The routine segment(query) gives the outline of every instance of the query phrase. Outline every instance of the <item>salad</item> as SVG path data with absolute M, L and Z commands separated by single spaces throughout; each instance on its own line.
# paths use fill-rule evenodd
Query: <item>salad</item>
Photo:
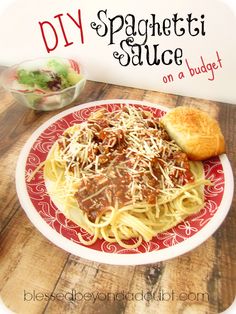
M 27 60 L 16 65 L 11 66 L 2 73 L 0 81 L 5 89 L 9 91 L 16 100 L 23 105 L 34 110 L 47 111 L 63 108 L 76 100 L 85 86 L 86 80 L 85 74 L 78 62 L 72 59 L 59 57 L 46 57 Z
M 43 68 L 35 69 L 19 68 L 16 73 L 16 79 L 18 83 L 22 85 L 26 90 L 30 92 L 43 93 L 60 91 L 67 88 L 72 86 L 78 83 L 83 77 L 79 72 L 81 72 L 77 64 L 64 63 L 56 59 L 50 59 Z

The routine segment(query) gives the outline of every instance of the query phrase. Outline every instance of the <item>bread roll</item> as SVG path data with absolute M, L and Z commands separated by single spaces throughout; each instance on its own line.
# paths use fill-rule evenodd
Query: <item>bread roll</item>
M 186 107 L 182 106 L 174 109 L 167 113 L 161 120 L 169 135 L 182 149 L 188 156 L 189 160 L 204 160 L 217 155 L 221 154 L 225 152 L 225 141 L 218 123 L 215 119 L 211 118 L 208 114 L 200 110 L 190 107 Z

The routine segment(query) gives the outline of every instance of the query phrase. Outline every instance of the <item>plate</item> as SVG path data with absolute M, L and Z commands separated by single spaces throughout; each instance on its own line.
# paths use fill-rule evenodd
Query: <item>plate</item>
M 205 175 L 215 185 L 205 187 L 204 193 L 205 197 L 205 206 L 200 212 L 189 217 L 175 227 L 158 235 L 148 242 L 143 241 L 139 247 L 134 249 L 124 249 L 117 244 L 107 242 L 99 239 L 93 246 L 85 246 L 78 241 L 78 232 L 82 233 L 84 238 L 88 239 L 92 237 L 84 230 L 68 219 L 60 212 L 47 193 L 42 169 L 38 171 L 33 180 L 27 183 L 27 179 L 40 163 L 45 160 L 49 151 L 53 144 L 63 132 L 66 129 L 75 123 L 80 123 L 86 120 L 90 113 L 104 107 L 110 111 L 116 110 L 124 105 L 128 105 L 151 111 L 155 117 L 161 117 L 169 110 L 165 107 L 146 102 L 130 100 L 123 100 L 119 99 L 94 102 L 76 106 L 56 115 L 41 126 L 33 133 L 24 146 L 19 156 L 16 171 L 16 189 L 21 205 L 31 221 L 42 234 L 59 247 L 75 255 L 97 262 L 120 265 L 134 265 L 158 262 L 181 255 L 195 248 L 213 234 L 223 221 L 227 214 L 232 201 L 234 184 L 232 170 L 226 154 L 208 160 L 203 162 Z

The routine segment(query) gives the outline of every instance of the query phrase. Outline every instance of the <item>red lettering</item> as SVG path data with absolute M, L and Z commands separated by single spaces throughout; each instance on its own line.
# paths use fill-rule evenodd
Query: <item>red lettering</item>
M 211 63 L 207 64 L 206 66 L 209 71 L 211 71 L 212 75 L 212 78 L 208 78 L 208 80 L 213 81 L 215 77 L 214 75 L 214 71 L 212 67 Z
M 196 67 L 198 68 L 195 68 L 195 74 L 197 74 L 197 75 L 201 73 L 200 67 Z
M 220 67 L 222 67 L 221 60 L 217 51 L 216 50 L 217 60 L 218 64 L 219 62 L 219 66 L 218 66 L 216 62 L 210 62 L 205 65 L 205 64 L 204 60 L 202 56 L 200 57 L 202 65 L 197 67 L 191 67 L 189 64 L 187 59 L 185 59 L 185 62 L 189 72 L 192 78 L 194 75 L 198 75 L 202 73 L 206 73 L 210 72 L 211 73 L 211 77 L 207 78 L 209 79 L 207 80 L 214 81 L 215 77 L 215 73 L 214 71 L 218 69 L 220 65 Z
M 217 59 L 218 62 L 221 68 L 222 68 L 222 66 L 221 61 L 222 61 L 219 56 L 218 51 L 216 51 Z
M 71 19 L 76 25 L 80 30 L 81 42 L 83 45 L 84 43 L 83 29 L 82 26 L 81 13 L 79 8 L 78 13 L 78 22 L 68 13 L 67 12 L 67 16 L 71 18 Z
M 49 53 L 57 48 L 59 40 L 57 31 L 53 24 L 48 21 L 39 22 L 39 23 L 43 39 L 47 52 Z M 64 25 L 65 24 L 63 20 L 65 18 L 62 18 L 64 14 L 61 13 L 54 16 L 54 19 L 58 19 L 62 34 L 64 38 L 64 43 L 65 41 L 64 47 L 67 47 L 73 44 L 74 44 L 74 42 L 69 40 L 66 33 Z M 82 23 L 81 16 L 81 12 L 79 8 L 78 13 L 78 21 L 68 13 L 66 15 L 73 21 L 75 25 L 79 28 L 80 32 L 81 43 L 84 44 L 84 39 Z M 53 41 L 55 38 L 55 44 Z M 54 34 L 54 39 L 53 37 Z
M 54 17 L 54 18 L 58 18 L 60 24 L 64 39 L 65 39 L 65 45 L 64 45 L 65 47 L 69 46 L 73 44 L 73 42 L 68 42 L 64 27 L 62 21 L 61 16 L 62 18 L 63 14 L 59 14 L 55 16 Z
M 194 76 L 194 69 L 190 67 L 188 62 L 186 58 L 185 60 L 186 64 L 188 68 L 189 72 L 191 76 Z
M 49 53 L 55 49 L 56 49 L 56 48 L 58 44 L 58 38 L 56 30 L 52 24 L 48 21 L 43 21 L 45 22 L 39 22 L 40 27 L 42 35 L 44 42 L 45 45 L 48 53 Z M 55 42 L 54 46 L 50 48 L 46 39 L 44 27 L 46 25 L 50 26 L 50 27 L 54 34 L 55 38 Z
M 185 77 L 184 72 L 180 71 L 182 72 L 179 72 L 178 77 L 180 79 L 186 78 Z
M 202 64 L 201 71 L 204 73 L 208 72 L 207 71 L 207 69 L 206 69 L 204 61 L 202 56 L 201 55 L 201 59 L 203 66 Z
M 213 69 L 218 69 L 218 67 L 214 61 L 212 64 Z
M 173 82 L 174 80 L 173 76 L 174 75 L 170 74 L 166 76 L 163 76 L 163 81 L 164 83 Z

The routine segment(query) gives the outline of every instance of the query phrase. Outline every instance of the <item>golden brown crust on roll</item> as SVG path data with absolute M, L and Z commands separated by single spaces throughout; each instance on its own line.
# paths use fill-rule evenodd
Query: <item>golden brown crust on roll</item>
M 165 115 L 161 120 L 169 135 L 183 150 L 188 155 L 189 159 L 194 160 L 204 160 L 214 156 L 219 155 L 225 152 L 225 144 L 224 137 L 217 121 L 209 116 L 208 114 L 200 110 L 190 107 L 186 107 L 178 107 L 172 110 Z

